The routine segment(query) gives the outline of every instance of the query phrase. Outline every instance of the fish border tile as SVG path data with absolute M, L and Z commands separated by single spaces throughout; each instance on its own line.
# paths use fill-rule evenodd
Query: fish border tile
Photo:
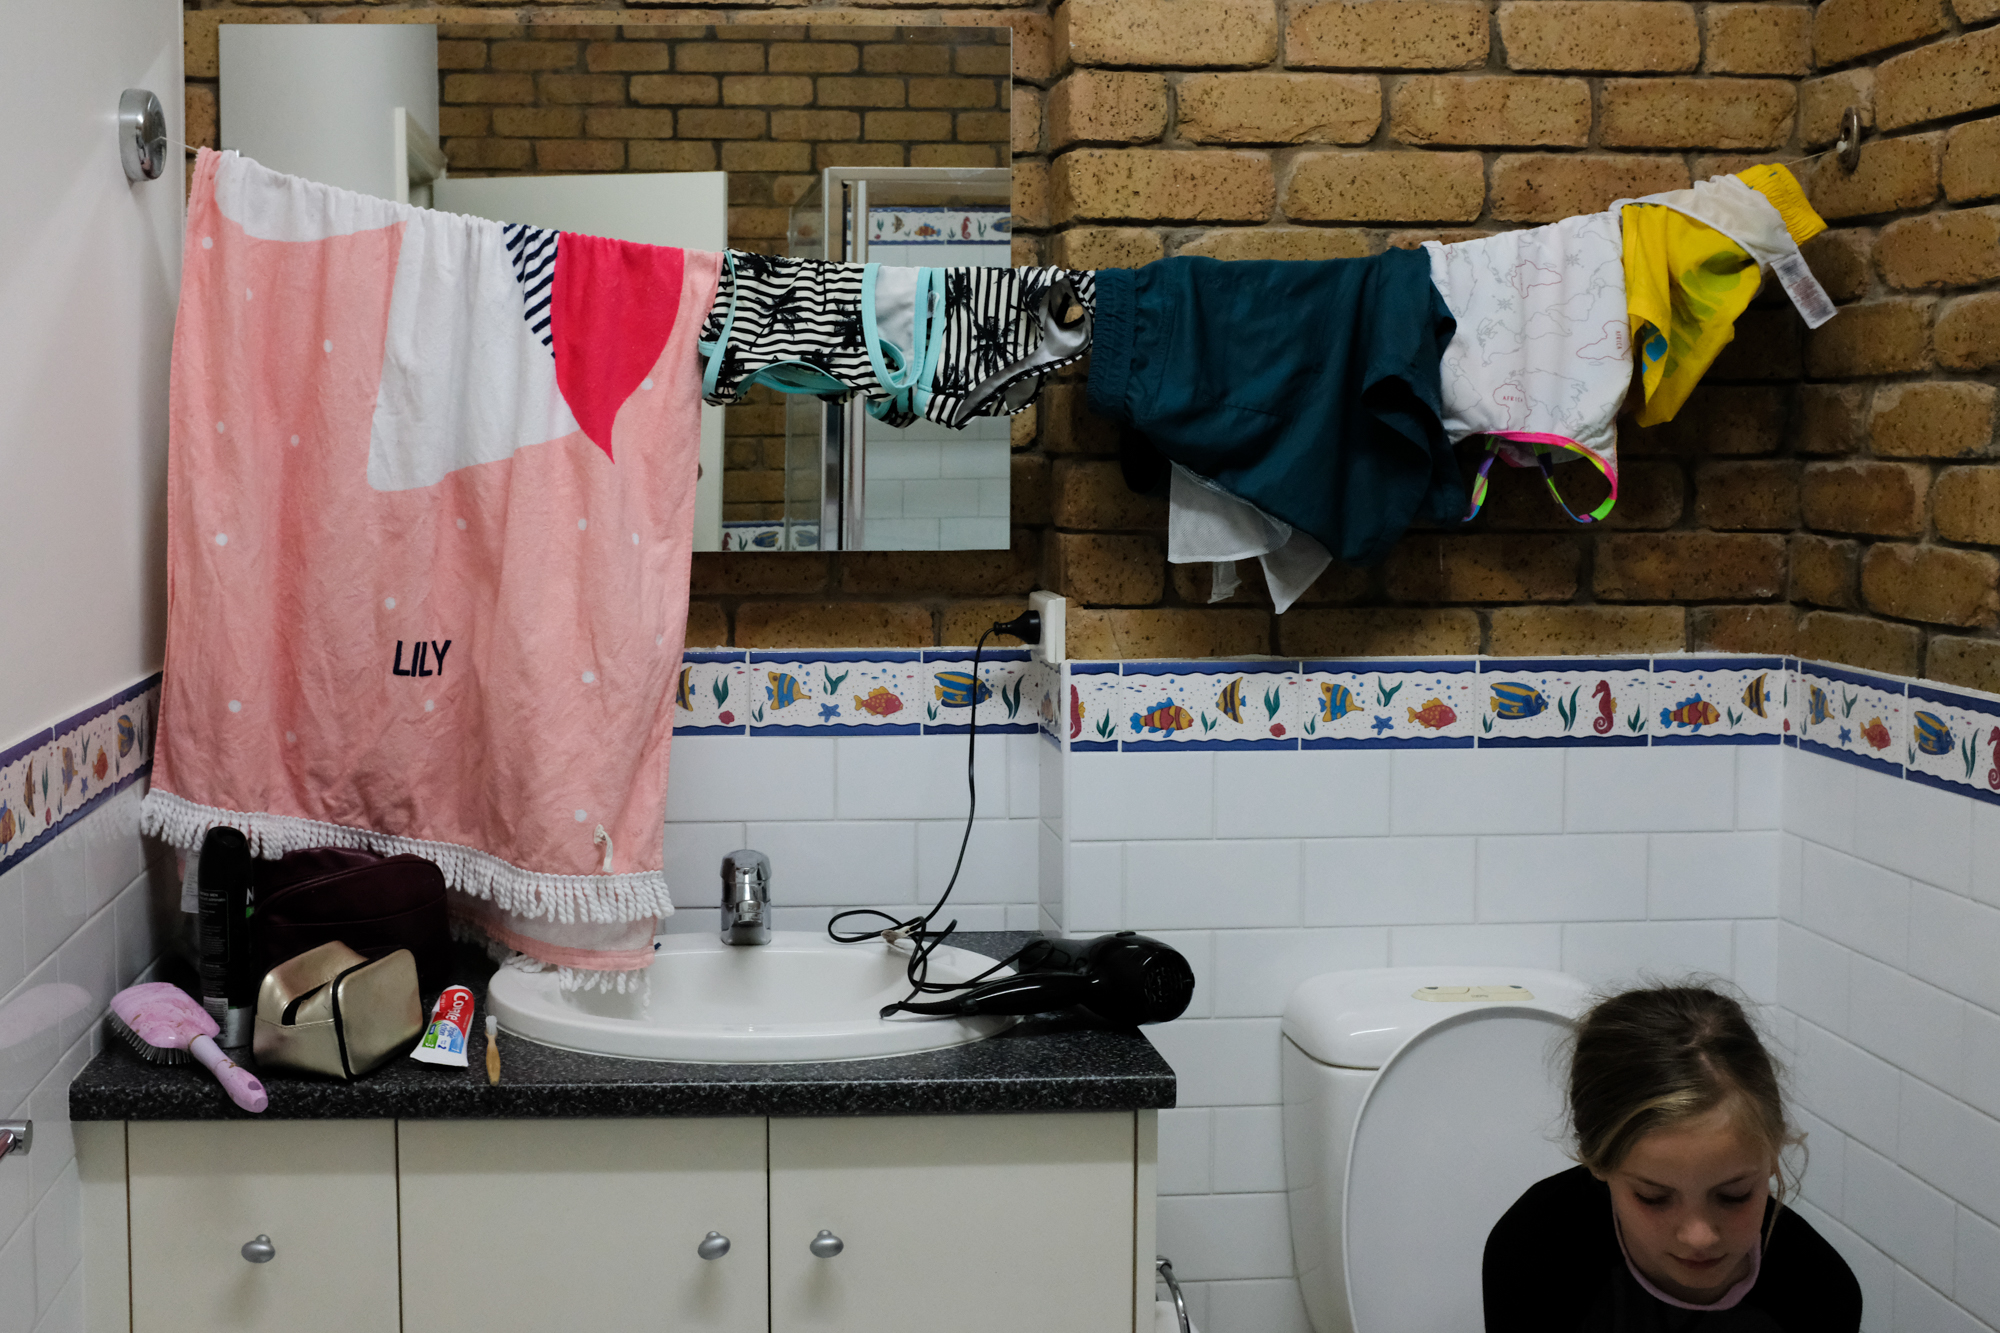
M 974 707 L 980 734 L 1029 734 L 1039 729 L 1037 714 L 1022 712 L 1028 691 L 1032 652 L 1026 648 L 989 648 L 980 654 L 981 676 L 992 693 Z M 970 648 L 923 649 L 925 671 L 921 700 L 924 710 L 921 732 L 926 735 L 964 735 L 971 729 L 968 723 L 939 720 L 931 720 L 931 707 L 942 702 L 937 695 L 936 675 L 939 669 L 970 668 L 974 655 Z M 1010 685 L 1015 691 L 1015 713 L 1007 716 L 1005 694 Z
M 1934 773 L 1927 766 L 1944 767 L 1945 756 L 1930 755 L 1917 750 L 1914 737 L 1914 716 L 1918 702 L 1949 710 L 1961 720 L 1978 718 L 1970 739 L 1975 757 L 1990 744 L 1987 738 L 1991 728 L 2000 727 L 2000 701 L 1971 692 L 1913 680 L 1906 686 L 1905 778 L 1921 784 L 1964 794 L 1992 804 L 2000 804 L 2000 753 L 1993 754 L 1983 766 L 1976 757 L 1970 772 L 1961 777 L 1950 772 Z M 1984 786 L 1976 778 L 1981 767 L 1986 768 Z M 1951 758 L 1963 765 L 1963 751 L 1957 751 Z
M 810 649 L 804 650 L 750 650 L 746 667 L 749 691 L 753 699 L 749 736 L 849 736 L 920 735 L 923 727 L 919 721 L 895 722 L 859 715 L 839 697 L 827 702 L 822 680 L 822 693 L 804 695 L 823 709 L 831 705 L 838 710 L 834 718 L 808 716 L 806 720 L 777 722 L 755 697 L 759 688 L 758 671 L 791 667 L 785 674 L 823 672 L 834 666 L 848 667 L 834 687 L 837 696 L 857 669 L 869 667 L 892 672 L 907 679 L 906 689 L 920 695 L 929 678 L 920 650 L 867 650 Z
M 675 702 L 673 735 L 747 735 L 749 727 L 747 714 L 727 723 L 719 722 L 720 713 L 727 710 L 727 695 L 740 695 L 748 680 L 747 649 L 701 649 L 683 651 L 681 670 L 688 672 L 690 697 L 700 700 L 699 707 L 685 708 Z M 709 707 L 715 681 L 726 680 L 726 696 Z M 705 716 L 718 719 L 711 722 L 697 720 Z M 680 677 L 676 672 L 676 687 Z
M 1300 720 L 1310 708 L 1302 687 L 1305 683 L 1298 659 L 1256 658 L 1244 659 L 1126 661 L 1121 667 L 1127 709 L 1132 713 L 1120 726 L 1122 749 L 1144 752 L 1180 749 L 1211 750 L 1298 750 Z M 1136 732 L 1131 722 L 1153 708 L 1155 694 L 1188 711 L 1195 722 L 1203 723 L 1212 710 L 1218 715 L 1200 734 L 1191 726 L 1184 732 L 1159 737 Z M 1245 681 L 1249 721 L 1230 721 L 1214 704 L 1190 706 L 1189 701 L 1220 695 L 1235 680 Z M 1266 715 L 1260 723 L 1254 709 L 1266 708 Z M 1270 708 L 1271 692 L 1276 691 L 1276 708 Z
M 1634 748 L 1646 746 L 1651 738 L 1650 707 L 1652 696 L 1651 660 L 1644 657 L 1481 658 L 1478 694 L 1484 706 L 1479 712 L 1478 747 L 1500 749 L 1598 746 Z M 1511 680 L 1530 681 L 1556 708 L 1547 708 L 1530 719 L 1499 719 L 1493 707 L 1492 686 Z M 1594 731 L 1595 720 L 1582 693 L 1592 677 L 1610 681 L 1614 712 L 1610 731 L 1600 734 Z M 1561 694 L 1570 693 L 1576 697 L 1576 714 L 1558 731 L 1550 732 L 1545 719 L 1561 720 Z M 1636 695 L 1640 700 L 1637 713 L 1642 728 L 1634 733 L 1617 704 Z M 1535 722 L 1540 725 L 1507 733 L 1488 729 L 1512 720 Z M 1585 731 L 1576 731 L 1578 723 L 1586 723 Z
M 157 731 L 161 674 L 156 673 L 0 751 L 0 805 L 15 813 L 17 836 L 0 845 L 0 874 L 12 870 L 114 795 L 150 775 Z M 84 751 L 86 769 L 73 777 L 73 785 L 46 792 L 39 810 L 43 823 L 23 839 L 25 805 L 16 806 L 17 794 L 32 766 L 45 774 L 57 768 L 64 748 Z M 124 756 L 117 753 L 116 721 L 122 712 L 138 712 L 133 746 Z M 106 776 L 98 778 L 88 772 L 90 748 L 100 746 L 106 758 Z
M 1317 690 L 1328 684 L 1341 684 L 1364 699 L 1368 676 L 1374 678 L 1377 702 L 1356 710 L 1370 718 L 1366 724 L 1375 734 L 1322 735 L 1319 730 L 1325 710 L 1310 719 L 1312 730 L 1301 737 L 1301 749 L 1471 748 L 1476 744 L 1471 702 L 1477 697 L 1480 661 L 1477 657 L 1454 658 L 1390 658 L 1306 659 L 1301 663 L 1302 673 Z M 1416 683 L 1441 677 L 1466 677 L 1447 686 L 1439 683 L 1413 691 L 1412 699 L 1434 689 L 1441 700 L 1453 693 L 1459 706 L 1453 709 L 1455 716 L 1442 735 L 1396 734 L 1395 728 L 1409 723 L 1395 721 L 1395 710 L 1413 708 L 1415 703 L 1398 701 L 1402 691 Z M 1381 701 L 1381 693 L 1388 679 L 1397 679 L 1386 703 Z M 1387 717 L 1372 715 L 1372 707 L 1389 708 Z M 1349 714 L 1330 725 L 1339 725 Z
M 1072 752 L 1096 752 L 1115 751 L 1119 749 L 1118 718 L 1123 701 L 1122 663 L 1108 662 L 1065 662 L 1065 683 L 1077 692 L 1078 702 L 1082 709 L 1081 730 L 1076 736 L 1066 739 L 1065 748 Z M 1090 723 L 1092 711 L 1099 706 L 1104 707 L 1110 730 Z M 1066 710 L 1070 703 L 1065 697 L 1060 707 Z
M 1886 772 L 1899 777 L 1904 773 L 1905 726 L 1908 680 L 1817 662 L 1803 662 L 1799 678 L 1803 687 L 1815 679 L 1830 685 L 1843 684 L 1879 694 L 1885 702 L 1879 705 L 1889 716 L 1886 721 L 1891 740 L 1882 753 L 1897 756 L 1892 760 L 1861 751 L 1857 744 L 1858 736 L 1851 733 L 1846 742 L 1835 739 L 1819 739 L 1810 734 L 1812 724 L 1801 725 L 1799 743 L 1802 748 L 1848 762 Z M 1851 705 L 1837 721 L 1852 723 Z M 1860 704 L 1867 695 L 1856 695 L 1855 703 Z M 1835 721 L 1830 712 L 1828 722 Z
M 1719 699 L 1740 700 L 1753 676 L 1777 674 L 1781 691 L 1793 675 L 1786 659 L 1778 656 L 1701 654 L 1697 655 L 1655 657 L 1653 663 L 1654 698 L 1650 711 L 1675 709 L 1681 702 L 1670 697 L 1692 687 L 1667 684 L 1668 673 L 1726 675 L 1733 679 L 1716 690 Z M 1743 716 L 1736 722 L 1719 721 L 1716 730 L 1701 735 L 1669 731 L 1662 727 L 1654 732 L 1654 745 L 1779 745 L 1786 734 L 1786 695 L 1781 693 L 1777 708 L 1760 717 L 1743 705 Z M 1724 702 L 1724 720 L 1736 705 Z

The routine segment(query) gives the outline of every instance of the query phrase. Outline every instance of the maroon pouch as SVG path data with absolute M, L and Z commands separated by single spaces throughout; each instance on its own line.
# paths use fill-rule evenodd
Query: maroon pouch
M 362 850 L 327 847 L 292 852 L 275 861 L 258 861 L 254 871 L 253 943 L 259 979 L 274 966 L 336 939 L 372 961 L 398 949 L 408 949 L 415 958 L 420 988 L 426 997 L 439 993 L 448 982 L 452 956 L 444 879 L 437 865 L 415 854 L 385 856 Z

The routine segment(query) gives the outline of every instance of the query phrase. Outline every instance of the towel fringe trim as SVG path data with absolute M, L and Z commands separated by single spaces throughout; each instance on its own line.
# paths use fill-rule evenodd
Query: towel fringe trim
M 650 970 L 616 971 L 577 968 L 550 963 L 518 951 L 489 935 L 474 922 L 454 915 L 448 924 L 452 938 L 480 949 L 498 966 L 530 973 L 557 971 L 559 988 L 564 991 L 598 991 L 621 994 L 637 994 L 650 1001 Z
M 141 807 L 141 830 L 186 851 L 197 851 L 209 830 L 228 826 L 244 833 L 254 857 L 273 860 L 289 852 L 325 846 L 361 849 L 387 855 L 415 854 L 438 864 L 449 887 L 489 901 L 507 913 L 566 924 L 582 922 L 616 923 L 671 915 L 674 910 L 662 871 L 586 876 L 527 871 L 485 852 L 453 844 L 391 835 L 288 815 L 237 812 L 203 805 L 155 788 L 146 794 Z

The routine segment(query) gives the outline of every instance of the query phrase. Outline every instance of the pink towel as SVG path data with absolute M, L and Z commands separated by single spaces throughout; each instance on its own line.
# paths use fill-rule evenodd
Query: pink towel
M 202 152 L 195 167 L 173 359 L 169 481 L 169 639 L 147 829 L 189 850 L 216 824 L 241 828 L 262 857 L 328 843 L 423 855 L 442 866 L 461 915 L 511 947 L 602 979 L 648 966 L 657 918 L 671 912 L 661 848 L 673 700 L 688 601 L 701 382 L 693 341 L 716 286 L 720 256 L 510 226 L 388 203 L 271 172 L 237 155 Z

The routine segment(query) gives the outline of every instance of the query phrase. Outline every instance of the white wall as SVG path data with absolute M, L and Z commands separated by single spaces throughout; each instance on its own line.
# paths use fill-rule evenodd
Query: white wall
M 0 376 L 0 528 L 7 554 L 0 564 L 0 750 L 157 670 L 164 631 L 164 499 L 168 354 L 178 283 L 184 196 L 177 152 L 160 180 L 129 184 L 120 165 L 114 125 L 121 90 L 149 87 L 165 106 L 170 137 L 183 138 L 180 7 L 176 0 L 10 0 L 0 61 L 0 175 Z
M 1788 751 L 1783 811 L 1784 847 L 1778 925 L 1778 993 L 1792 1024 L 1787 1034 L 1811 1156 L 1801 1211 L 1847 1258 L 1865 1289 L 1867 1329 L 1900 1333 L 1963 1333 L 2000 1326 L 2000 808 L 1818 755 Z
M 114 128 L 120 91 L 149 87 L 165 106 L 170 137 L 183 138 L 180 7 L 176 0 L 11 0 L 0 56 L 0 119 L 12 128 L 0 143 L 0 274 L 0 466 L 0 527 L 10 556 L 0 563 L 0 754 L 157 670 L 164 627 L 164 495 L 168 356 L 179 270 L 184 185 L 177 150 L 160 180 L 129 184 L 120 165 Z M 114 794 L 28 855 L 20 792 L 8 790 L 17 827 L 0 880 L 0 1107 L 9 1118 L 33 1118 L 37 1135 L 29 1156 L 0 1160 L 0 1328 L 75 1333 L 82 1324 L 78 1183 L 66 1111 L 68 1080 L 96 1051 L 107 999 L 157 954 L 158 906 L 172 903 L 171 877 L 137 834 L 138 783 Z

